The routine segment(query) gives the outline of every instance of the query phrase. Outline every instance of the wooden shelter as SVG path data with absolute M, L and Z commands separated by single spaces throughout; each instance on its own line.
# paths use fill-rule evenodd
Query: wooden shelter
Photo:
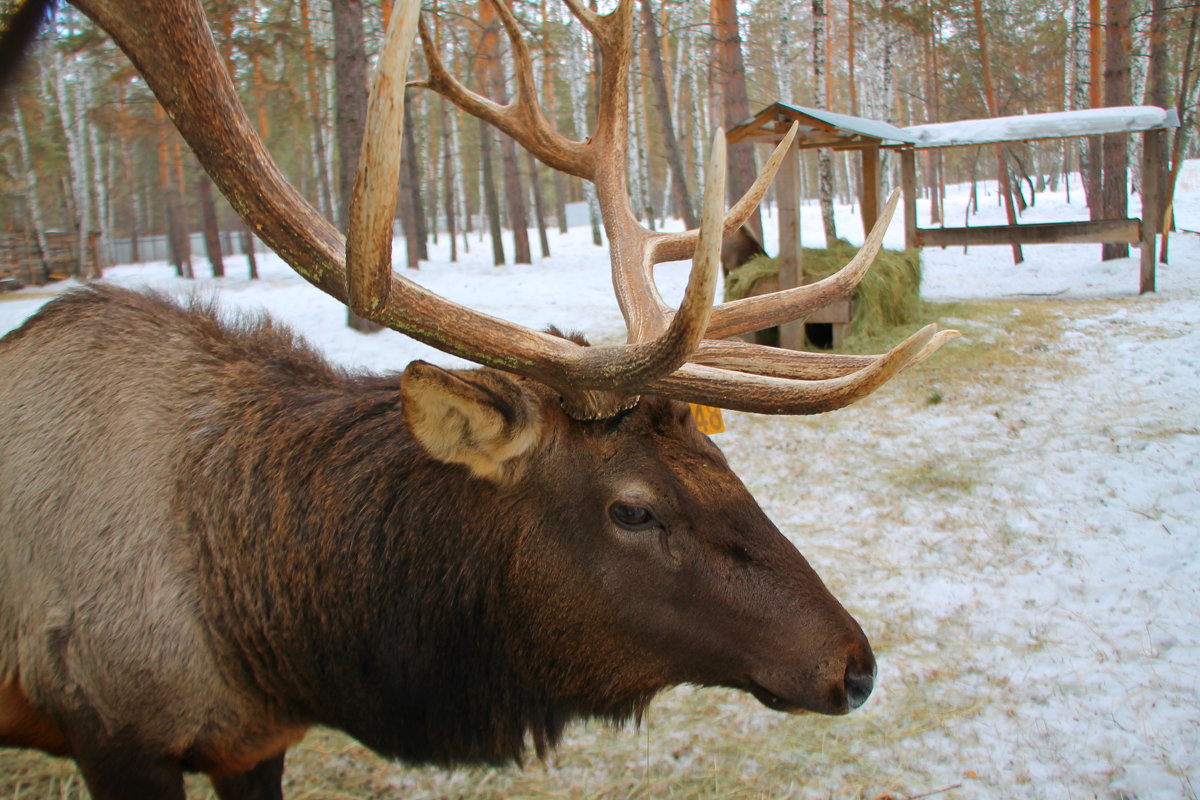
M 1141 292 L 1154 290 L 1154 239 L 1161 222 L 1156 215 L 1165 187 L 1158 186 L 1157 170 L 1143 169 L 1142 196 L 1147 199 L 1145 219 L 1119 219 L 1072 222 L 952 228 L 918 228 L 916 217 L 917 197 L 915 155 L 917 150 L 1091 136 L 1142 133 L 1145 138 L 1144 161 L 1166 157 L 1161 134 L 1179 124 L 1175 111 L 1149 106 L 1104 108 L 902 127 L 879 121 L 776 101 L 726 133 L 730 142 L 778 143 L 795 122 L 800 126 L 793 150 L 785 160 L 775 181 L 779 215 L 779 282 L 782 289 L 804 284 L 800 237 L 799 150 L 819 148 L 859 151 L 861 160 L 861 204 L 864 232 L 869 231 L 878 217 L 880 205 L 880 150 L 899 150 L 907 248 L 964 244 L 1023 244 L 1089 242 L 1122 242 L 1142 244 Z M 780 345 L 798 350 L 804 342 L 804 323 L 833 323 L 835 344 L 840 342 L 850 318 L 850 301 L 827 308 L 805 321 L 780 327 Z
M 901 181 L 904 198 L 905 241 L 908 248 L 935 246 L 1110 242 L 1141 244 L 1140 292 L 1144 293 L 1155 289 L 1155 238 L 1162 223 L 1160 218 L 1166 186 L 1159 186 L 1159 171 L 1152 165 L 1167 156 L 1162 135 L 1179 124 L 1176 112 L 1152 106 L 1111 107 L 920 125 L 903 129 L 913 143 L 901 151 Z M 1144 139 L 1142 181 L 1143 218 L 1121 218 L 1053 223 L 966 227 L 918 228 L 916 216 L 916 151 L 935 149 L 1107 135 L 1127 135 L 1140 132 Z
M 913 137 L 891 124 L 849 115 L 777 102 L 758 112 L 751 120 L 727 131 L 729 142 L 778 143 L 794 123 L 799 123 L 799 130 L 792 150 L 785 159 L 776 178 L 776 193 L 779 217 L 779 283 L 782 289 L 804 284 L 800 236 L 800 177 L 799 150 L 819 148 L 859 151 L 861 167 L 861 190 L 860 205 L 865 233 L 871 229 L 878 217 L 880 205 L 880 151 L 884 148 L 896 148 L 912 145 Z M 851 301 L 847 300 L 825 308 L 805 320 L 780 326 L 780 346 L 800 350 L 805 338 L 804 325 L 810 323 L 831 324 L 834 345 L 840 344 L 850 321 Z

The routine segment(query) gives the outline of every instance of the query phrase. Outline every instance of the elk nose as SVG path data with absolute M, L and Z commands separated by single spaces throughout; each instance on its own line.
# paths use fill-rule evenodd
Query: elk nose
M 854 664 L 848 666 L 845 675 L 845 694 L 850 709 L 856 709 L 864 703 L 872 692 L 874 681 L 873 671 L 869 672 L 863 671 Z

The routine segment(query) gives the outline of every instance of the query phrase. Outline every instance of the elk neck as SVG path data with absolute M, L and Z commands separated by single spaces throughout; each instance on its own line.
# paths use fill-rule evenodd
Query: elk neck
M 507 489 L 470 477 L 464 468 L 431 460 L 406 431 L 399 406 L 399 377 L 347 377 L 313 359 L 292 356 L 230 364 L 206 394 L 185 463 L 177 504 L 198 544 L 206 615 L 219 647 L 228 648 L 240 673 L 230 679 L 245 682 L 280 708 L 301 709 L 305 720 L 344 729 L 374 750 L 407 760 L 441 763 L 520 760 L 528 735 L 540 753 L 554 746 L 565 724 L 574 717 L 597 715 L 620 719 L 639 714 L 663 682 L 627 655 L 633 680 L 611 667 L 612 642 L 596 644 L 599 674 L 558 675 L 551 645 L 521 632 L 547 610 L 536 590 L 520 584 L 531 560 L 553 558 L 553 535 L 530 509 L 538 490 L 527 487 Z

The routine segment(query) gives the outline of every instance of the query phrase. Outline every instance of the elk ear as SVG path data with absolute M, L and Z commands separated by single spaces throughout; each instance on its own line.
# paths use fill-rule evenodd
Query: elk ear
M 401 381 L 404 417 L 411 433 L 429 455 L 440 461 L 465 465 L 478 477 L 497 482 L 510 476 L 517 459 L 540 442 L 544 426 L 537 397 L 522 385 L 521 379 L 497 371 L 476 369 L 448 371 L 422 361 L 415 361 L 406 368 Z

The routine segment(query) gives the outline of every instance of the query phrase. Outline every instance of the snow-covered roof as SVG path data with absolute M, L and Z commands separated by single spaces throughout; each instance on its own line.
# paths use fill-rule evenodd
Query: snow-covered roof
M 1001 142 L 1059 138 L 1144 131 L 1178 126 L 1178 118 L 1175 111 L 1152 106 L 1123 106 L 1025 115 L 929 124 L 906 127 L 903 132 L 916 149 L 987 144 Z
M 815 108 L 798 106 L 781 102 L 776 104 L 781 110 L 790 111 L 809 117 L 845 131 L 863 135 L 868 137 L 882 140 L 887 143 L 913 142 L 912 135 L 897 127 L 885 122 Z
M 888 123 L 821 109 L 797 106 L 788 103 L 776 102 L 762 109 L 749 120 L 727 131 L 730 142 L 748 139 L 778 141 L 785 133 L 791 122 L 800 122 L 801 131 L 799 140 L 801 147 L 820 147 L 851 148 L 876 145 L 885 146 L 900 146 L 912 143 L 912 137 L 899 128 Z

